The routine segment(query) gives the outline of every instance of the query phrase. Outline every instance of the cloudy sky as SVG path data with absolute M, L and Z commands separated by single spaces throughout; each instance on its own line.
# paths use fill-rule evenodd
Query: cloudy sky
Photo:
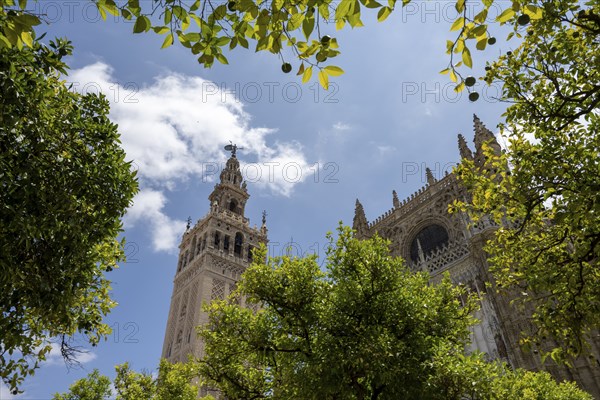
M 371 221 L 392 207 L 392 189 L 403 199 L 424 185 L 426 165 L 438 176 L 458 162 L 457 133 L 472 141 L 472 117 L 474 112 L 494 131 L 504 107 L 493 99 L 497 88 L 486 89 L 477 103 L 468 102 L 466 93 L 455 95 L 452 84 L 438 72 L 448 66 L 445 44 L 454 15 L 452 2 L 418 2 L 390 17 L 384 24 L 377 24 L 375 15 L 364 15 L 365 28 L 331 33 L 341 45 L 342 55 L 334 62 L 347 72 L 334 80 L 328 93 L 313 82 L 302 85 L 295 75 L 281 73 L 281 61 L 275 56 L 238 50 L 228 54 L 230 65 L 205 70 L 187 50 L 177 45 L 160 51 L 163 38 L 152 34 L 131 35 L 133 24 L 110 19 L 104 22 L 87 2 L 45 0 L 36 6 L 51 24 L 37 31 L 72 39 L 76 54 L 69 61 L 72 69 L 67 79 L 81 92 L 103 91 L 112 103 L 111 116 L 119 125 L 124 149 L 138 171 L 141 189 L 124 222 L 128 262 L 108 276 L 113 282 L 113 295 L 119 304 L 106 321 L 115 331 L 107 340 L 82 357 L 83 369 L 69 371 L 54 354 L 24 386 L 25 393 L 16 398 L 46 400 L 95 368 L 114 377 L 114 365 L 128 361 L 135 370 L 154 370 L 159 361 L 177 259 L 177 246 L 188 216 L 196 221 L 208 212 L 208 196 L 228 155 L 222 148 L 231 141 L 245 148 L 238 153 L 251 196 L 245 212 L 253 224 L 260 224 L 261 211 L 266 210 L 271 255 L 279 255 L 291 240 L 298 252 L 323 254 L 326 231 L 334 230 L 340 220 L 351 225 L 356 197 L 360 199 Z M 475 56 L 475 76 L 483 73 L 483 60 L 509 50 L 512 44 L 499 40 L 496 45 Z M 0 387 L 0 399 L 12 398 L 5 389 Z

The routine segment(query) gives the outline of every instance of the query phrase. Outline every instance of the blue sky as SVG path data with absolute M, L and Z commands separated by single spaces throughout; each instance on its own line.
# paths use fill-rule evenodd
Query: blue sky
M 47 399 L 97 367 L 104 375 L 114 376 L 114 365 L 128 361 L 135 370 L 155 370 L 160 356 L 177 258 L 177 245 L 189 215 L 195 222 L 208 211 L 208 196 L 228 155 L 222 148 L 230 140 L 246 148 L 238 152 L 251 196 L 245 211 L 252 224 L 260 224 L 261 212 L 266 209 L 271 255 L 280 255 L 292 238 L 298 252 L 323 252 L 326 231 L 334 230 L 340 220 L 351 225 L 356 197 L 361 200 L 370 221 L 392 208 L 392 190 L 396 190 L 401 200 L 424 185 L 426 164 L 438 176 L 458 161 L 457 134 L 462 133 L 472 141 L 472 116 L 475 112 L 493 131 L 505 106 L 492 99 L 497 88 L 487 89 L 478 102 L 469 103 L 466 92 L 456 96 L 448 79 L 438 73 L 448 65 L 445 44 L 454 14 L 452 2 L 418 2 L 402 12 L 395 12 L 385 23 L 377 24 L 375 14 L 364 15 L 365 28 L 330 33 L 341 45 L 342 55 L 332 61 L 347 72 L 335 80 L 331 92 L 326 92 L 314 82 L 302 85 L 294 74 L 282 74 L 277 56 L 237 50 L 228 54 L 230 66 L 216 65 L 210 71 L 197 64 L 195 57 L 179 45 L 160 51 L 163 38 L 153 34 L 132 35 L 132 24 L 116 20 L 100 21 L 95 9 L 85 1 L 43 1 L 36 6 L 52 24 L 38 28 L 39 33 L 47 31 L 49 37 L 66 36 L 74 42 L 75 55 L 69 60 L 72 70 L 67 80 L 81 91 L 103 90 L 112 102 L 111 116 L 119 125 L 124 148 L 139 170 L 141 191 L 125 220 L 128 262 L 109 274 L 118 305 L 107 319 L 115 333 L 80 359 L 84 368 L 69 371 L 54 352 L 33 378 L 27 379 L 21 399 Z M 509 50 L 512 44 L 499 40 L 497 44 L 475 55 L 475 77 L 483 73 L 483 60 Z M 11 398 L 5 388 L 1 388 L 0 399 Z M 287 53 L 287 59 L 296 69 L 299 63 Z

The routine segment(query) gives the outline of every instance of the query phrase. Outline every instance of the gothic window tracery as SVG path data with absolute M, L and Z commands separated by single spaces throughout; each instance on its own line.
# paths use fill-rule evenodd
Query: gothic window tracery
M 425 258 L 436 250 L 446 245 L 449 241 L 449 235 L 445 228 L 438 224 L 432 224 L 427 226 L 417 233 L 411 242 L 410 251 L 410 258 L 414 263 L 420 261 L 421 257 Z

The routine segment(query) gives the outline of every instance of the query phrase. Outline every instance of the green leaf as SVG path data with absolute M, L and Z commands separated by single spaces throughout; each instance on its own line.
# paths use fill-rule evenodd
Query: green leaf
M 329 80 L 327 72 L 323 70 L 321 70 L 318 75 L 319 81 L 319 82 L 324 89 L 327 90 L 328 90 L 329 82 Z
M 293 15 L 290 19 L 287 24 L 287 28 L 290 32 L 291 31 L 298 29 L 302 23 L 305 17 L 304 14 L 298 13 Z
M 480 38 L 478 37 L 486 36 L 487 32 L 487 25 L 483 24 L 485 25 L 480 25 L 476 27 L 472 30 L 472 32 L 475 36 L 476 37 Z
M 304 70 L 302 79 L 302 83 L 306 83 L 309 81 L 310 81 L 312 74 L 312 65 Z
M 192 12 L 198 10 L 200 6 L 201 2 L 200 0 L 196 0 L 190 7 L 189 10 Z
M 474 16 L 473 21 L 477 24 L 483 24 L 486 20 L 488 13 L 488 9 L 486 8 Z
M 532 20 L 542 19 L 543 15 L 543 9 L 534 5 L 526 5 L 524 10 L 525 14 L 529 15 Z
M 452 82 L 457 82 L 457 77 L 453 69 L 451 69 L 450 72 L 450 78 Z
M 336 8 L 335 14 L 335 18 L 336 22 L 343 20 L 347 17 L 350 11 L 350 10 L 354 3 L 354 0 L 341 0 L 338 4 Z
M 29 48 L 33 47 L 33 41 L 31 33 L 27 31 L 23 31 L 21 34 L 21 39 Z
M 324 72 L 325 70 L 329 76 L 339 76 L 343 74 L 344 72 L 340 67 L 336 66 L 327 66 L 323 68 Z
M 169 33 L 165 38 L 161 47 L 161 49 L 167 48 L 168 47 L 172 45 L 174 40 L 173 35 L 173 33 Z
M 465 22 L 464 17 L 458 17 L 451 26 L 450 31 L 455 31 L 463 28 Z
M 228 61 L 226 57 L 224 55 L 219 53 L 220 54 L 216 54 L 216 59 L 222 64 L 228 65 Z
M 308 40 L 314 28 L 315 22 L 314 14 L 309 17 L 305 18 L 302 24 L 302 28 L 304 36 Z
M 382 4 L 381 4 L 375 0 L 361 0 L 361 2 L 365 7 L 370 8 L 378 8 L 382 7 Z
M 457 0 L 455 4 L 455 8 L 457 12 L 457 13 L 462 14 L 464 10 L 465 4 L 465 0 Z
M 186 10 L 183 7 L 176 5 L 172 7 L 172 12 L 175 17 L 181 20 L 185 18 L 188 14 Z
M 465 86 L 464 80 L 463 82 L 459 83 L 458 85 L 454 87 L 454 91 L 457 93 L 459 93 L 464 90 Z
M 508 21 L 515 16 L 515 12 L 512 8 L 508 8 L 502 12 L 495 20 L 501 23 L 504 23 Z
M 382 22 L 386 20 L 391 13 L 392 11 L 392 9 L 386 6 L 387 7 L 382 7 L 379 11 L 377 15 L 377 18 L 378 22 Z
M 145 16 L 141 16 L 137 18 L 133 28 L 133 33 L 138 33 L 145 32 L 149 30 L 151 25 L 149 19 Z
M 466 47 L 464 47 L 462 54 L 462 58 L 464 65 L 470 68 L 472 68 L 472 60 L 470 50 Z
M 155 33 L 160 34 L 165 34 L 169 32 L 170 32 L 170 28 L 169 28 L 165 26 L 158 26 L 152 28 Z
M 8 38 L 0 33 L 0 49 L 5 47 L 7 48 L 11 48 L 12 46 L 11 42 L 8 39 Z
M 486 37 L 483 38 L 477 41 L 476 45 L 476 49 L 479 50 L 483 50 L 486 48 L 487 44 L 488 41 Z

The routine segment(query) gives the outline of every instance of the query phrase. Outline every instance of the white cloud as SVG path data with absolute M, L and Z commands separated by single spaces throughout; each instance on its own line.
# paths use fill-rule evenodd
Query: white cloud
M 383 157 L 394 152 L 396 152 L 396 148 L 394 146 L 384 145 L 377 145 L 376 147 L 378 154 L 379 157 Z
M 351 126 L 348 124 L 337 121 L 333 126 L 333 129 L 337 131 L 346 131 L 351 129 Z
M 124 222 L 125 227 L 131 227 L 140 222 L 144 223 L 149 225 L 153 243 L 153 248 L 157 251 L 170 251 L 176 249 L 178 241 L 185 227 L 185 221 L 171 219 L 162 211 L 167 201 L 166 196 L 160 191 L 144 188 L 135 196 L 133 205 L 128 211 L 125 217 Z
M 84 92 L 104 92 L 111 102 L 111 118 L 118 124 L 123 147 L 137 169 L 142 191 L 134 200 L 135 204 L 129 212 L 128 222 L 129 226 L 149 217 L 155 250 L 173 250 L 184 223 L 172 219 L 162 211 L 167 199 L 166 192 L 173 189 L 178 183 L 194 177 L 210 180 L 216 177 L 214 167 L 223 165 L 228 157 L 221 147 L 231 141 L 244 148 L 242 159 L 249 157 L 258 160 L 252 164 L 243 164 L 249 183 L 279 195 L 289 196 L 296 185 L 311 176 L 310 167 L 299 144 L 295 142 L 277 142 L 273 145 L 267 144 L 267 137 L 276 131 L 270 128 L 251 126 L 251 116 L 243 110 L 243 105 L 233 95 L 215 84 L 200 78 L 171 73 L 156 78 L 152 84 L 142 87 L 117 84 L 110 66 L 100 61 L 73 71 L 66 80 L 75 84 L 74 89 Z M 347 129 L 347 125 L 339 124 L 340 129 Z

